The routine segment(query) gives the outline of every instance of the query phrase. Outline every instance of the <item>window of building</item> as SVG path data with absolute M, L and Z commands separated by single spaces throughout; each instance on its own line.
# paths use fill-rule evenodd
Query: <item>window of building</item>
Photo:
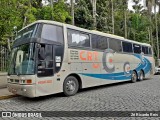
M 121 52 L 122 51 L 121 42 L 120 40 L 112 39 L 114 38 L 109 38 L 109 48 L 115 51 L 116 52 Z
M 108 48 L 108 44 L 107 37 L 102 36 L 98 35 L 94 35 L 94 33 L 91 38 L 92 38 L 92 48 L 97 49 L 103 50 Z
M 139 54 L 140 52 L 141 54 L 141 46 L 137 44 L 133 44 L 134 52 L 135 53 Z
M 132 43 L 126 42 L 122 42 L 123 49 L 123 53 L 124 52 L 132 53 L 133 52 Z
M 57 42 L 62 43 L 63 43 L 63 31 L 62 27 L 54 25 L 48 24 L 44 24 L 42 29 L 42 33 L 41 37 L 44 39 Z
M 85 33 L 83 33 L 79 31 L 68 29 L 67 38 L 68 36 L 68 42 L 69 46 L 73 46 L 84 47 L 90 47 L 90 43 L 89 34 Z

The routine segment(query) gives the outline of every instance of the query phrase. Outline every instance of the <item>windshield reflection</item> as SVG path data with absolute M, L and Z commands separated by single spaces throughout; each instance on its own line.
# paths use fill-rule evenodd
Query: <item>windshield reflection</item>
M 31 44 L 25 44 L 17 47 L 13 49 L 11 56 L 11 59 L 9 71 L 8 73 L 10 74 L 14 74 L 18 75 L 21 74 L 25 75 L 30 74 L 34 74 L 35 72 L 35 44 L 33 43 L 29 43 Z

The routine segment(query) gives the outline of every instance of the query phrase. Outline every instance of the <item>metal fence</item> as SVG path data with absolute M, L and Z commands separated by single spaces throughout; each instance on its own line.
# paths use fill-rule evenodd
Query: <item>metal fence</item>
M 0 72 L 6 72 L 7 71 L 9 59 L 8 58 L 9 53 L 7 48 L 4 46 L 0 45 Z

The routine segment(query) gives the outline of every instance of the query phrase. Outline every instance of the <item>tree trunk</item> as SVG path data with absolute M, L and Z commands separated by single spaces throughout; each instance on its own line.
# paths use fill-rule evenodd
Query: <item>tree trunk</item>
M 148 5 L 147 3 L 148 10 L 148 14 L 150 22 L 150 28 L 149 26 L 150 30 L 150 36 L 151 44 L 154 51 L 154 44 L 152 32 L 152 12 L 151 14 L 152 10 L 153 1 L 152 0 L 148 0 Z
M 11 51 L 10 39 L 8 37 L 7 42 L 8 43 L 7 46 L 10 53 Z
M 51 14 L 52 20 L 54 20 L 53 15 L 53 0 L 51 0 L 51 4 L 50 2 L 51 8 Z
M 125 20 L 124 18 L 125 22 L 125 38 L 127 38 L 127 13 L 128 12 L 124 11 L 124 16 Z
M 148 34 L 149 42 L 151 45 L 151 39 L 150 32 L 150 28 L 148 26 Z
M 114 11 L 113 4 L 113 0 L 111 0 L 112 12 L 112 34 L 114 34 Z
M 157 47 L 157 59 L 159 59 L 159 45 L 158 34 L 158 30 L 157 17 L 156 8 L 156 4 L 155 2 L 154 8 L 155 20 L 155 25 L 156 31 L 156 35 Z
M 96 26 L 96 1 L 98 0 L 92 0 L 92 5 L 93 9 L 92 7 L 93 13 L 93 27 L 96 31 L 97 24 Z
M 25 17 L 24 15 L 23 26 L 24 27 L 25 27 L 27 19 L 26 15 Z
M 74 19 L 74 0 L 71 0 L 71 11 L 72 21 L 72 25 L 74 25 L 75 24 Z

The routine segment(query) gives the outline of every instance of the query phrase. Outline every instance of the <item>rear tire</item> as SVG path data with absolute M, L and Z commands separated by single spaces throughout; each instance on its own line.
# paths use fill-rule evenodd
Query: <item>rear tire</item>
M 144 74 L 142 70 L 141 70 L 139 74 L 139 79 L 140 81 L 144 80 Z
M 79 84 L 77 79 L 73 76 L 70 76 L 66 78 L 63 84 L 63 91 L 66 96 L 71 96 L 76 94 L 79 88 Z
M 137 81 L 138 77 L 136 72 L 134 71 L 133 70 L 131 77 L 131 82 L 134 83 Z

